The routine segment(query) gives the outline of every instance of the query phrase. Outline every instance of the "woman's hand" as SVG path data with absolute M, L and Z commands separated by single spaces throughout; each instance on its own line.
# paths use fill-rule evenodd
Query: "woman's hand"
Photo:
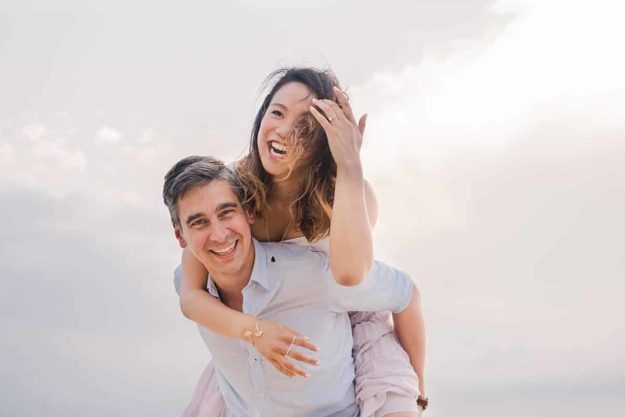
M 357 123 L 346 94 L 338 88 L 334 86 L 334 92 L 338 103 L 327 99 L 318 100 L 313 98 L 313 104 L 310 108 L 310 112 L 321 125 L 326 132 L 331 153 L 339 169 L 351 166 L 355 163 L 360 163 L 360 150 L 362 143 L 362 139 L 366 123 L 366 113 Z
M 276 322 L 263 320 L 259 320 L 257 327 L 262 333 L 259 337 L 252 331 L 248 339 L 258 351 L 263 356 L 280 372 L 290 377 L 299 375 L 305 377 L 309 376 L 308 372 L 296 366 L 291 359 L 313 365 L 318 365 L 319 361 L 300 352 L 295 346 L 304 348 L 314 352 L 318 352 L 319 348 L 307 338 L 286 326 Z

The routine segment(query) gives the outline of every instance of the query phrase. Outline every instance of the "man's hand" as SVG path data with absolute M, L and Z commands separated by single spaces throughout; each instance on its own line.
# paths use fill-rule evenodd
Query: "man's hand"
M 304 348 L 314 352 L 318 352 L 319 348 L 304 336 L 286 326 L 276 322 L 271 321 L 259 320 L 257 328 L 262 331 L 262 335 L 258 336 L 253 332 L 249 335 L 248 339 L 258 351 L 263 356 L 280 372 L 289 377 L 298 376 L 308 377 L 309 373 L 303 369 L 297 367 L 291 359 L 312 365 L 318 365 L 319 361 L 300 352 L 296 347 Z

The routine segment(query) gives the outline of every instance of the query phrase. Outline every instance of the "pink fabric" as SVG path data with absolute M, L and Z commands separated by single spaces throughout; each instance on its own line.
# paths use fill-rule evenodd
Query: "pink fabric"
M 361 410 L 361 417 L 374 417 L 377 411 L 383 407 L 390 412 L 404 411 L 403 409 L 393 410 L 391 404 L 386 404 L 387 394 L 391 393 L 410 398 L 415 402 L 419 394 L 418 387 L 418 378 L 410 363 L 408 355 L 400 345 L 393 330 L 390 312 L 358 312 L 350 314 L 353 330 L 354 344 L 353 351 L 356 373 L 355 381 L 356 397 Z
M 182 417 L 227 417 L 227 408 L 224 400 L 219 388 L 215 369 L 211 360 L 201 375 L 192 398 L 191 402 L 187 407 Z
M 359 312 L 350 314 L 353 329 L 354 343 L 353 351 L 356 373 L 355 384 L 357 400 L 361 410 L 361 417 L 373 417 L 386 403 L 388 393 L 393 393 L 416 400 L 419 394 L 418 389 L 418 378 L 410 364 L 408 355 L 399 344 L 394 332 L 390 313 Z M 227 409 L 219 389 L 215 372 L 212 362 L 210 362 L 201 376 L 190 404 L 185 411 L 184 417 L 227 417 Z

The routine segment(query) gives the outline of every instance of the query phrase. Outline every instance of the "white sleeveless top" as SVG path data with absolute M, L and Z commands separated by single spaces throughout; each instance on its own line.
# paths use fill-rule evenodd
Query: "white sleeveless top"
M 328 254 L 329 252 L 329 236 L 320 239 L 314 242 L 310 242 L 303 236 L 294 238 L 286 239 L 280 242 L 280 243 L 300 245 L 303 246 L 311 246 L 314 250 Z

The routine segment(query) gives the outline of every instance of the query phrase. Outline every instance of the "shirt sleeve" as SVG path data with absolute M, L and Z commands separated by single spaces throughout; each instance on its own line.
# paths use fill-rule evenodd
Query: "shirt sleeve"
M 177 294 L 180 295 L 181 279 L 181 267 L 179 264 L 174 271 L 173 277 L 173 281 L 175 289 Z
M 399 313 L 407 308 L 411 300 L 414 287 L 413 281 L 406 273 L 376 260 L 371 269 L 360 284 L 353 286 L 342 286 L 334 282 L 331 291 L 332 306 L 337 312 L 358 311 L 390 311 L 394 313 Z

